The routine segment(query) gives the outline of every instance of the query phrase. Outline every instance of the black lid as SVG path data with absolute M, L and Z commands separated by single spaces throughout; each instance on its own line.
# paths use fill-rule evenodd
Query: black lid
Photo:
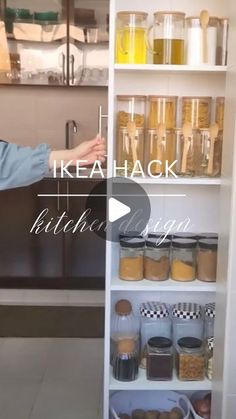
M 148 345 L 152 347 L 154 347 L 160 349 L 168 348 L 172 346 L 172 341 L 170 339 L 163 337 L 153 337 L 148 340 Z
M 218 241 L 213 239 L 201 239 L 203 240 L 199 240 L 199 247 L 203 249 L 214 250 L 216 251 L 218 247 Z
M 218 240 L 218 233 L 215 233 L 211 232 L 209 233 L 202 233 L 198 234 L 198 240 L 207 239 L 213 239 Z
M 152 239 L 154 238 L 156 239 L 163 238 L 171 240 L 172 238 L 172 234 L 167 234 L 164 232 L 152 232 L 148 234 L 148 239 Z
M 178 238 L 180 239 L 173 239 L 172 242 L 172 246 L 175 248 L 184 248 L 182 249 L 194 248 L 192 249 L 196 248 L 197 244 L 197 240 L 191 239 L 184 239 Z
M 196 349 L 201 347 L 202 345 L 202 341 L 200 339 L 193 337 L 184 337 L 178 340 L 178 345 L 183 348 L 190 349 Z
M 143 248 L 145 245 L 145 240 L 140 238 L 125 238 L 121 240 L 120 239 L 120 244 L 122 247 L 129 248 Z
M 192 239 L 197 240 L 198 236 L 196 233 L 188 232 L 176 232 L 178 233 L 174 233 L 172 236 L 173 239 L 179 239 L 177 238 L 184 239 Z
M 119 239 L 121 240 L 125 238 L 143 238 L 142 234 L 140 232 L 134 231 L 128 231 L 124 232 L 121 232 L 119 235 Z
M 146 246 L 150 248 L 170 248 L 171 244 L 171 241 L 168 239 L 153 238 L 151 239 L 146 240 Z

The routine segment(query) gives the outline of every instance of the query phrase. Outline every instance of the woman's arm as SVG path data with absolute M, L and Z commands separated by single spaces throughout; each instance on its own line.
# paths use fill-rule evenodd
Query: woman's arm
M 52 167 L 55 161 L 57 162 L 57 166 L 59 166 L 61 161 L 67 162 L 81 159 L 88 161 L 88 164 L 92 164 L 97 159 L 104 163 L 105 160 L 106 148 L 104 139 L 97 137 L 93 140 L 85 142 L 71 150 L 51 151 L 50 147 L 46 144 L 42 144 L 33 149 L 30 147 L 23 147 L 13 144 L 0 141 L 0 190 L 13 188 L 27 186 L 43 179 Z

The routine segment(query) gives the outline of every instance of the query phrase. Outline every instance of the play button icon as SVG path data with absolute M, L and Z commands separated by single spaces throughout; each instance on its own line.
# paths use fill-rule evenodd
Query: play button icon
M 110 198 L 109 201 L 109 208 L 108 212 L 109 216 L 109 222 L 113 223 L 114 222 L 120 219 L 131 212 L 131 208 L 114 198 Z

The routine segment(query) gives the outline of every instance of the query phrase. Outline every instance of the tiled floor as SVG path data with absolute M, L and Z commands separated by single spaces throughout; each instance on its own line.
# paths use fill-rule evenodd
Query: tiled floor
M 0 339 L 0 419 L 102 419 L 102 387 L 103 365 L 103 340 L 99 339 L 5 339 Z

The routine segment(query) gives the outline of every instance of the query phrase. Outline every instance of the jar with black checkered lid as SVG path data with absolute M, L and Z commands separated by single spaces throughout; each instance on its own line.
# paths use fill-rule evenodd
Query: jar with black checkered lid
M 202 311 L 202 306 L 196 303 L 184 302 L 180 302 L 173 306 L 172 309 L 173 333 L 173 340 L 175 347 L 179 339 L 186 337 L 190 337 L 197 338 L 203 341 L 204 331 L 204 317 Z
M 172 339 L 172 324 L 169 311 L 169 307 L 165 304 L 160 302 L 147 302 L 142 304 L 140 308 L 141 320 L 141 360 L 140 365 L 142 368 L 146 368 L 147 350 L 147 344 L 149 340 L 154 337 L 161 337 L 165 338 Z
M 205 337 L 206 339 L 210 338 L 214 336 L 214 332 L 215 314 L 215 303 L 207 303 L 205 307 Z

